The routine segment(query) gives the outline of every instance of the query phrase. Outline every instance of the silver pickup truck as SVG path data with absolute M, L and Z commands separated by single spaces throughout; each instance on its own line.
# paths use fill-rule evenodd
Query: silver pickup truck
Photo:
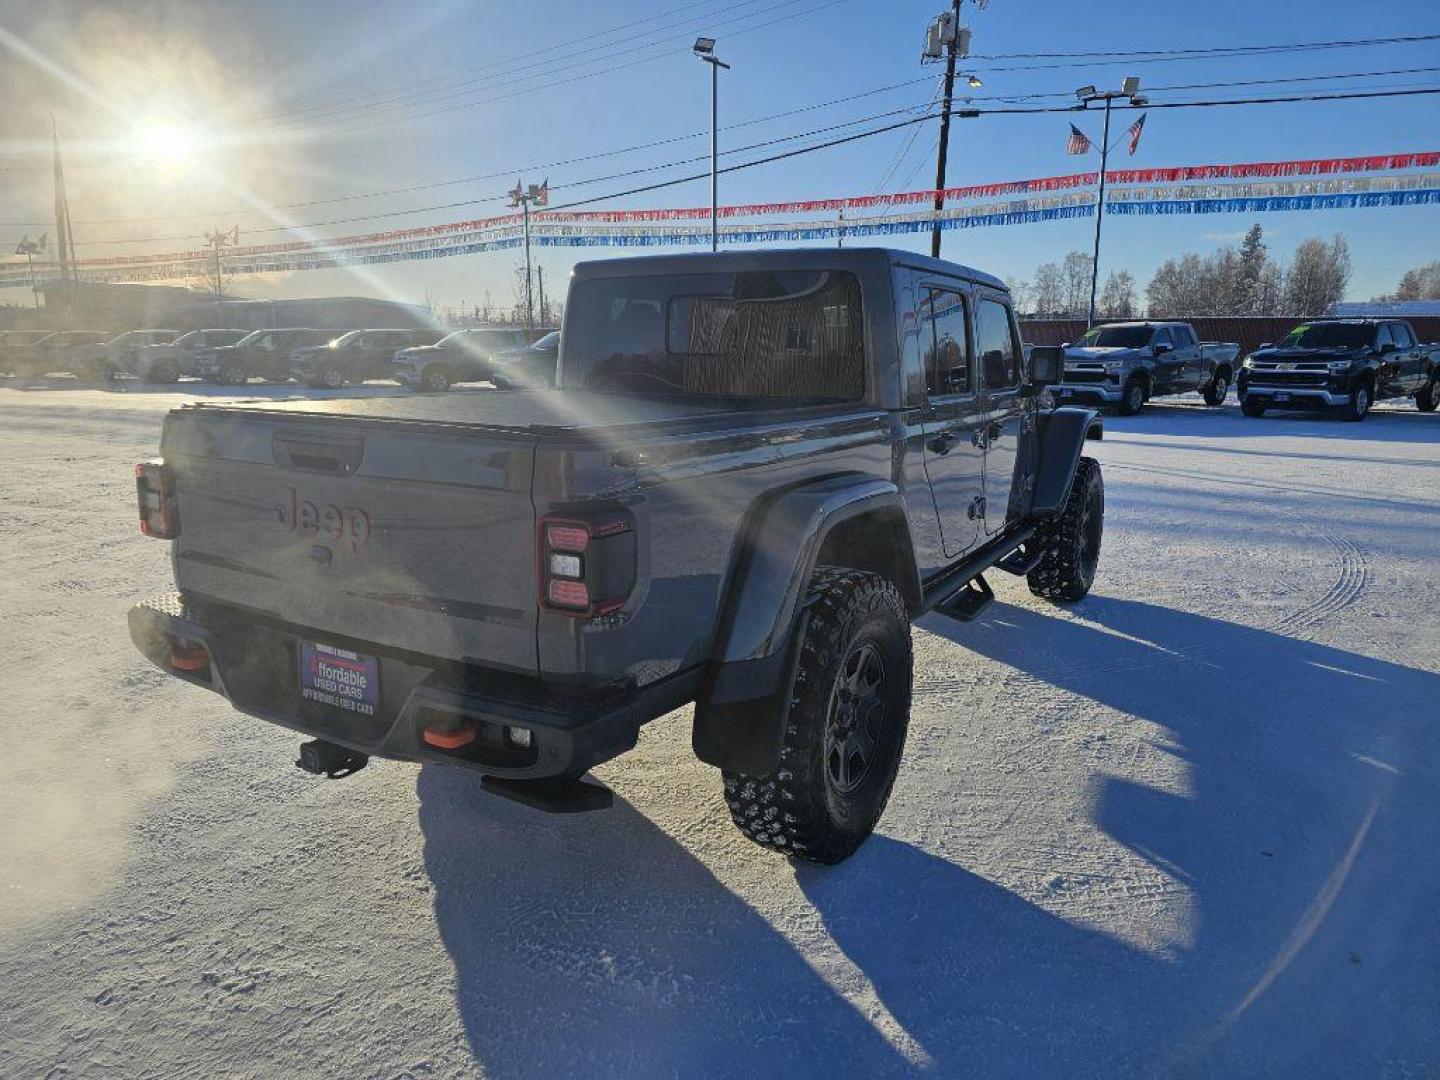
M 1061 402 L 1115 407 L 1121 415 L 1135 415 L 1150 398 L 1199 391 L 1209 406 L 1222 406 L 1235 377 L 1239 343 L 1200 342 L 1190 323 L 1137 321 L 1097 325 L 1065 350 L 1065 370 L 1062 383 L 1053 391 Z

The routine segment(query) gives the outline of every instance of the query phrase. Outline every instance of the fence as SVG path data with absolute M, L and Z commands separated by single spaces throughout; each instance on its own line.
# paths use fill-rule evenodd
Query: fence
M 1278 341 L 1291 329 L 1305 319 L 1297 317 L 1196 317 L 1189 320 L 1202 341 L 1239 341 L 1243 356 L 1265 343 Z M 1085 332 L 1086 326 L 1084 319 L 1021 319 L 1020 324 L 1022 336 L 1028 344 L 1057 345 L 1075 341 Z M 1419 317 L 1408 319 L 1420 341 L 1427 342 L 1440 341 L 1440 317 Z

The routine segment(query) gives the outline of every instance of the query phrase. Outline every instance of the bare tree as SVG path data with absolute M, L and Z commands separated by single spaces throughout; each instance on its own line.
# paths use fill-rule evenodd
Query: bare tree
M 1107 276 L 1099 301 L 1100 313 L 1107 318 L 1130 319 L 1136 314 L 1137 303 L 1133 276 L 1126 270 L 1113 271 Z
M 1440 300 L 1440 260 L 1408 271 L 1403 275 L 1395 292 L 1388 298 L 1397 301 Z
M 1065 303 L 1064 284 L 1060 268 L 1056 263 L 1050 262 L 1037 267 L 1032 288 L 1032 296 L 1035 313 L 1042 316 L 1053 316 L 1061 313 Z
M 1064 294 L 1063 300 L 1065 313 L 1073 317 L 1088 314 L 1089 306 L 1089 294 L 1093 262 L 1092 256 L 1080 251 L 1071 251 L 1065 256 L 1061 270 Z
M 1289 314 L 1300 316 L 1322 315 L 1330 304 L 1343 299 L 1351 274 L 1351 268 L 1348 245 L 1343 237 L 1337 234 L 1328 243 L 1317 238 L 1306 239 L 1298 246 L 1284 285 L 1285 304 Z
M 1012 276 L 1004 279 L 1007 288 L 1011 294 L 1012 306 L 1017 313 L 1024 312 L 1028 314 L 1031 310 L 1030 306 L 1031 290 L 1029 283 Z

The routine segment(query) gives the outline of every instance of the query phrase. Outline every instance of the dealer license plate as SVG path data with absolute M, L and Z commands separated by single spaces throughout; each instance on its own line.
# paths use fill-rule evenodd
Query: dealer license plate
M 1073 396 L 1073 391 L 1069 389 L 1062 389 L 1064 388 L 1058 390 L 1058 395 L 1063 398 L 1068 398 Z
M 374 716 L 378 705 L 378 663 L 375 658 L 325 644 L 303 642 L 301 646 L 299 682 L 301 695 L 304 699 L 366 716 Z

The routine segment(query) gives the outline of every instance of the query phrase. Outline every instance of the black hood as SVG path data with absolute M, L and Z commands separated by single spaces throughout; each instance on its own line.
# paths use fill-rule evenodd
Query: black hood
M 1368 350 L 1363 347 L 1352 347 L 1328 349 L 1272 347 L 1258 350 L 1251 354 L 1253 359 L 1269 362 L 1294 363 L 1305 362 L 1325 362 L 1339 360 L 1352 360 L 1362 358 Z

